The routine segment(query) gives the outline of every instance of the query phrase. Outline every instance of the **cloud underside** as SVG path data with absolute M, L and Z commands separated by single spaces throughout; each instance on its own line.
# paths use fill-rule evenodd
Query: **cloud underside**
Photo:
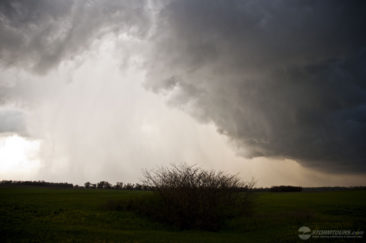
M 366 172 L 366 36 L 365 2 L 359 1 L 217 1 L 196 1 L 190 0 L 165 2 L 121 1 L 53 1 L 43 0 L 36 3 L 29 1 L 1 1 L 0 6 L 0 58 L 2 66 L 20 68 L 43 74 L 64 60 L 73 58 L 86 50 L 101 36 L 111 33 L 127 33 L 148 46 L 142 54 L 146 73 L 145 87 L 157 93 L 170 94 L 170 104 L 185 110 L 202 122 L 213 122 L 221 133 L 231 138 L 241 155 L 249 158 L 261 156 L 295 159 L 305 166 L 333 172 Z M 0 102 L 6 102 L 0 96 Z M 0 92 L 6 98 L 6 93 Z

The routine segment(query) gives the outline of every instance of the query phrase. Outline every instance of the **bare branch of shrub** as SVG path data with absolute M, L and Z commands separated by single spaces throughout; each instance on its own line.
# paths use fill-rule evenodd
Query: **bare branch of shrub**
M 230 175 L 222 172 L 208 171 L 199 168 L 195 166 L 190 166 L 183 164 L 160 169 L 152 172 L 145 171 L 145 178 L 144 185 L 153 188 L 154 192 L 159 196 L 160 200 L 159 206 L 149 211 L 149 205 L 144 205 L 144 213 L 170 224 L 174 224 L 183 229 L 188 228 L 198 228 L 210 230 L 218 230 L 224 223 L 229 218 L 243 214 L 249 208 L 249 195 L 250 189 L 254 186 L 254 182 L 246 183 L 242 182 L 236 175 Z

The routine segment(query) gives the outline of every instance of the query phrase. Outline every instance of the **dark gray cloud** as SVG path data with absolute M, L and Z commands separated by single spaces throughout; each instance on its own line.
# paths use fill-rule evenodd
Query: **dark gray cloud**
M 295 159 L 304 165 L 328 171 L 366 171 L 366 44 L 365 31 L 366 27 L 365 2 L 358 1 L 187 1 L 173 1 L 162 10 L 158 20 L 158 28 L 155 45 L 151 55 L 155 62 L 147 61 L 149 72 L 146 86 L 156 91 L 172 92 L 172 103 L 187 110 L 200 119 L 215 122 L 220 132 L 230 137 L 239 147 L 240 152 L 247 157 L 265 156 Z
M 295 159 L 304 165 L 326 171 L 349 172 L 366 172 L 366 142 L 366 37 L 365 2 L 328 0 L 323 1 L 265 0 L 228 1 L 213 0 L 153 1 L 149 4 L 143 1 L 102 1 L 50 0 L 28 1 L 0 1 L 0 61 L 3 66 L 16 67 L 43 73 L 59 64 L 63 60 L 71 59 L 89 48 L 94 41 L 105 34 L 127 32 L 147 42 L 148 50 L 133 50 L 144 55 L 146 74 L 146 87 L 156 92 L 168 93 L 172 104 L 184 109 L 203 122 L 214 122 L 220 132 L 231 138 L 242 155 L 248 157 L 264 156 Z M 0 90 L 0 95 L 7 97 L 12 95 Z M 150 7 L 162 7 L 160 12 Z
M 93 0 L 85 1 L 67 0 L 63 1 L 45 0 L 30 1 L 24 0 L 0 1 L 0 31 L 1 35 L 0 44 L 0 56 L 1 64 L 5 66 L 12 66 L 16 65 L 41 73 L 43 73 L 66 59 L 71 59 L 89 48 L 93 42 L 104 34 L 117 33 L 122 31 L 137 36 L 144 36 L 149 27 L 148 17 L 144 8 L 145 6 L 144 1 L 103 1 Z
M 149 24 L 144 1 L 112 1 L 40 0 L 35 1 L 21 0 L 0 1 L 0 67 L 5 68 L 20 68 L 40 74 L 44 74 L 65 60 L 73 59 L 87 50 L 99 38 L 107 34 L 119 33 L 123 32 L 136 37 L 143 37 L 149 28 Z M 9 75 L 0 73 L 0 105 L 19 104 L 23 107 L 29 102 L 27 93 L 31 93 L 32 84 L 18 83 L 16 76 L 9 79 Z M 7 112 L 0 113 L 0 132 L 16 132 L 22 135 L 24 128 L 24 118 L 20 112 Z

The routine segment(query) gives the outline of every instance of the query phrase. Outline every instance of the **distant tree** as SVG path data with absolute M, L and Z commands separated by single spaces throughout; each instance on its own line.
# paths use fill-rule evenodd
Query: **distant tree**
M 86 182 L 85 184 L 84 182 L 84 187 L 86 188 L 90 188 L 91 184 L 90 182 Z
M 111 184 L 106 181 L 99 181 L 101 182 L 97 183 L 97 188 L 100 189 L 108 189 L 112 188 Z
M 128 183 L 124 185 L 123 189 L 126 190 L 134 190 L 134 184 L 130 183 Z
M 116 189 L 120 189 L 119 190 L 123 188 L 123 183 L 121 182 L 116 182 L 115 186 L 112 188 Z
M 142 185 L 138 183 L 137 182 L 134 186 L 134 190 L 142 190 L 143 189 L 143 185 Z

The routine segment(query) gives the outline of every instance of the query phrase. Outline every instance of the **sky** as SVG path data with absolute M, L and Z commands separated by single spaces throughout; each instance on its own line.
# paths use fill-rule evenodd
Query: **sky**
M 179 163 L 185 163 L 211 170 L 218 170 L 237 175 L 245 181 L 255 180 L 257 186 L 288 185 L 313 186 L 353 186 L 366 184 L 366 23 L 365 1 L 235 0 L 167 0 L 163 1 L 71 0 L 2 0 L 0 7 L 0 179 L 25 180 L 41 180 L 82 184 L 87 181 L 140 182 L 144 171 Z

